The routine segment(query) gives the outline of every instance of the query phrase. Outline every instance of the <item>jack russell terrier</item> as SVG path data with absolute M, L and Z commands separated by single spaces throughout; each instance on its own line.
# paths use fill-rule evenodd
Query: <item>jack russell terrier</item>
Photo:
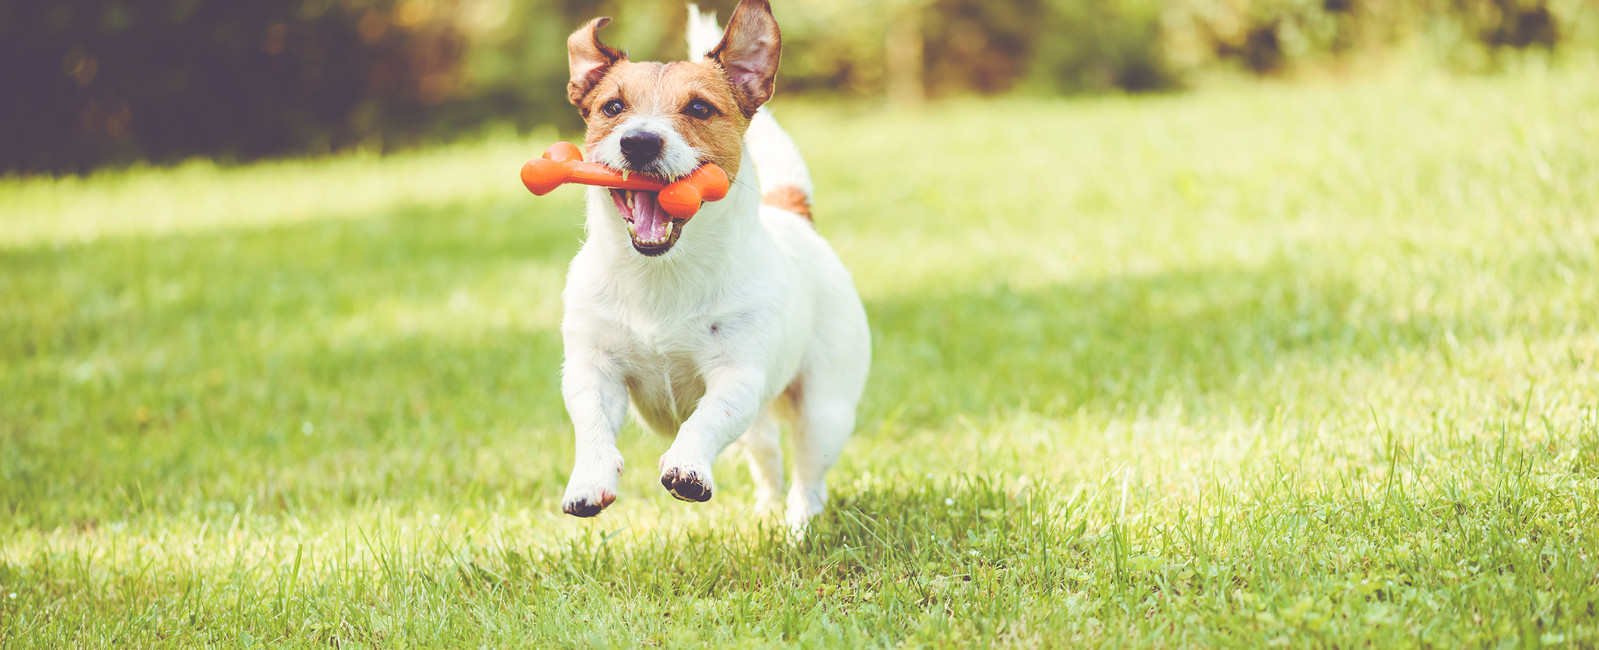
M 772 96 L 780 53 L 780 32 L 767 0 L 741 0 L 723 34 L 714 18 L 689 5 L 690 62 L 636 62 L 599 40 L 597 31 L 611 20 L 597 17 L 568 38 L 570 77 L 567 94 L 586 122 L 585 157 L 612 169 L 676 180 L 708 162 L 722 167 L 733 182 L 725 199 L 705 204 L 691 220 L 675 220 L 662 210 L 653 192 L 587 188 L 586 240 L 572 261 L 563 295 L 563 400 L 575 428 L 576 460 L 562 502 L 565 513 L 593 517 L 615 501 L 624 462 L 615 442 L 629 406 L 644 427 L 675 438 L 659 462 L 660 482 L 674 498 L 692 502 L 707 502 L 716 490 L 711 464 L 723 449 L 740 442 L 754 477 L 758 510 L 774 512 L 784 491 L 780 421 L 791 431 L 792 476 L 786 499 L 786 523 L 798 534 L 827 502 L 826 476 L 850 438 L 870 364 L 871 344 L 866 315 L 849 273 L 811 223 L 811 183 L 806 165 L 790 138 L 761 106 Z

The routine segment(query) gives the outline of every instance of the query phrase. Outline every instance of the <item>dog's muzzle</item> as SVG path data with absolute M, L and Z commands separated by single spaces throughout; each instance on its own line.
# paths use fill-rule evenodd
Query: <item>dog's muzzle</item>
M 639 129 L 628 133 L 620 139 L 619 144 L 620 151 L 630 166 L 635 169 L 647 169 L 660 158 L 665 145 L 664 139 L 659 134 Z

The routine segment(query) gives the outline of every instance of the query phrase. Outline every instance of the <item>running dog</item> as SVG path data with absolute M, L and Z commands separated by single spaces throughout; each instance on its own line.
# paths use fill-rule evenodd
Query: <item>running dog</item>
M 826 477 L 851 435 L 870 364 L 871 344 L 867 318 L 848 271 L 814 227 L 809 172 L 794 143 L 762 106 L 772 97 L 780 54 L 780 31 L 767 0 L 742 0 L 723 31 L 690 4 L 690 62 L 635 62 L 597 37 L 610 18 L 596 18 L 569 37 L 569 96 L 586 123 L 585 158 L 618 171 L 675 180 L 713 162 L 733 180 L 725 199 L 704 204 L 692 220 L 676 220 L 662 211 L 653 192 L 587 188 L 586 240 L 570 265 L 563 297 L 563 397 L 576 434 L 576 459 L 561 507 L 579 517 L 595 516 L 615 501 L 624 461 L 615 443 L 629 408 L 644 427 L 675 439 L 659 461 L 660 482 L 673 497 L 690 502 L 707 502 L 717 490 L 711 463 L 725 447 L 740 442 L 756 483 L 757 509 L 773 512 L 784 499 L 783 450 L 779 442 L 780 421 L 790 430 L 792 472 L 786 496 L 785 520 L 797 534 L 826 505 Z

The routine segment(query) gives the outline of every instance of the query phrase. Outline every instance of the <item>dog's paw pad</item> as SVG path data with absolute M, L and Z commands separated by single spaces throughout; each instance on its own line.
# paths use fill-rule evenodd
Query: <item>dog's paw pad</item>
M 562 510 L 567 514 L 584 518 L 596 516 L 615 501 L 616 496 L 608 492 L 601 492 L 596 495 L 565 500 L 562 505 Z
M 669 468 L 664 471 L 661 477 L 661 483 L 673 497 L 683 501 L 692 502 L 704 502 L 710 500 L 713 494 L 713 489 L 708 478 L 702 478 L 698 472 L 691 470 L 681 470 L 677 468 Z

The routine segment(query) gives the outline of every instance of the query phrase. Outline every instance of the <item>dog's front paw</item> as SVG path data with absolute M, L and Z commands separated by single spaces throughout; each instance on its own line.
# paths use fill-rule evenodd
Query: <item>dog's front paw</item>
M 613 459 L 607 459 L 586 463 L 581 462 L 575 467 L 565 492 L 562 503 L 562 509 L 565 513 L 579 517 L 594 517 L 615 501 L 618 491 L 618 485 L 623 463 L 619 455 Z
M 575 496 L 569 495 L 563 499 L 562 509 L 567 514 L 584 518 L 596 516 L 615 501 L 615 494 L 602 491 L 596 491 L 590 495 Z
M 708 465 L 697 466 L 683 463 L 672 463 L 663 458 L 662 465 L 661 483 L 674 498 L 689 502 L 705 502 L 712 498 L 714 490 L 714 482 Z

